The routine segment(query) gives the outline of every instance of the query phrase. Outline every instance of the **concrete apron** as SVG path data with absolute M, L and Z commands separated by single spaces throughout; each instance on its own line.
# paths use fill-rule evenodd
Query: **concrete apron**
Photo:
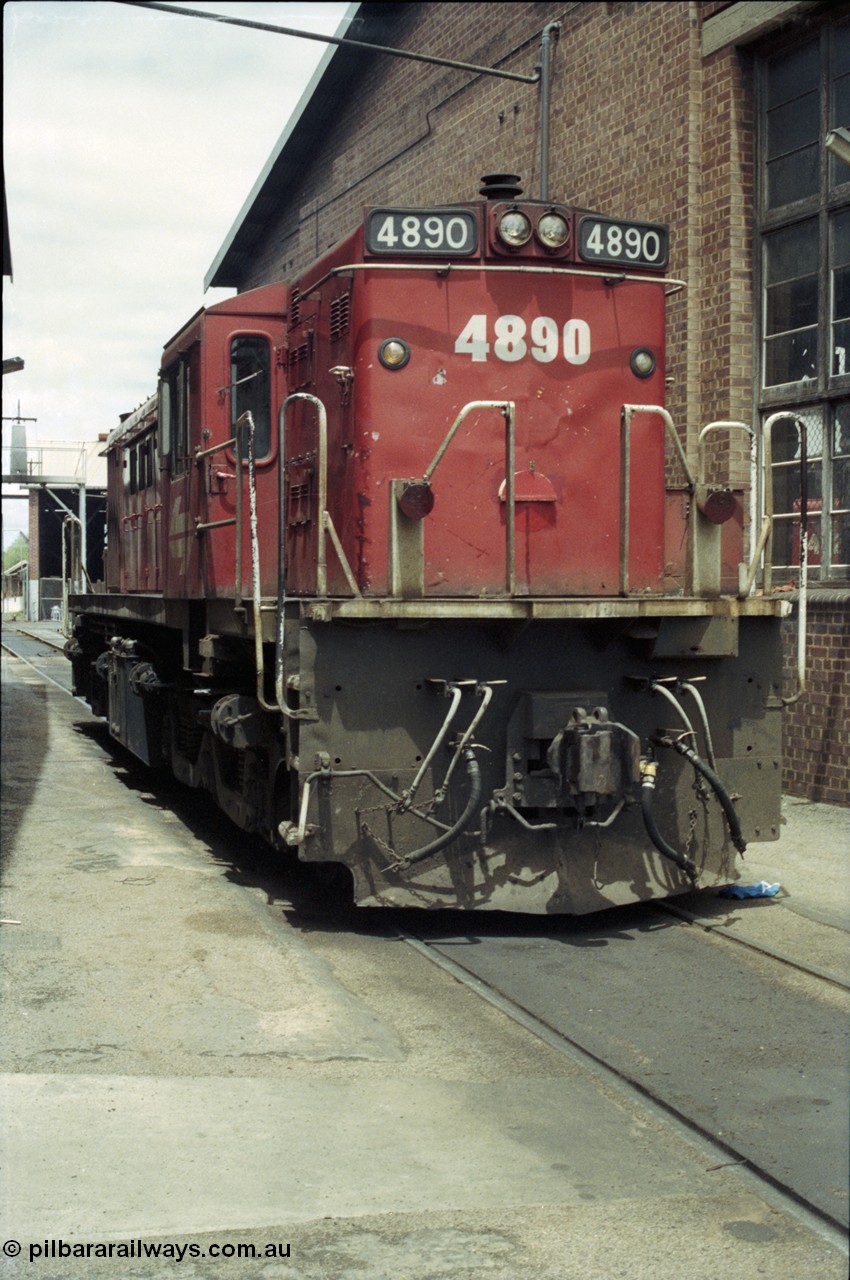
M 4 688 L 4 767 L 8 824 L 3 917 L 2 952 L 10 983 L 6 1006 L 3 1239 L 20 1241 L 23 1253 L 0 1261 L 0 1275 L 33 1274 L 27 1251 L 48 1241 L 125 1242 L 139 1237 L 198 1247 L 199 1254 L 174 1263 L 173 1274 L 455 1280 L 465 1277 L 653 1278 L 844 1276 L 845 1264 L 834 1247 L 748 1187 L 739 1174 L 661 1124 L 640 1105 L 529 1035 L 398 942 L 350 933 L 310 936 L 269 911 L 267 889 L 234 874 L 231 831 L 212 822 L 197 836 L 140 786 L 136 771 L 105 768 L 102 738 L 79 705 L 8 663 Z M 167 1261 L 98 1261 L 91 1253 L 86 1263 L 40 1260 L 41 1275 L 172 1275 Z M 210 1262 L 210 1239 L 252 1242 L 260 1258 L 267 1241 L 291 1245 L 289 1258 L 231 1270 Z

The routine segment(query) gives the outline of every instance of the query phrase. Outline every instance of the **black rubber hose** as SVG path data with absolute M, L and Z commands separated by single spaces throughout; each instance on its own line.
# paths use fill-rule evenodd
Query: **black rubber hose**
M 698 873 L 696 865 L 692 860 L 668 844 L 659 831 L 652 810 L 652 805 L 655 786 L 654 777 L 645 775 L 641 790 L 641 807 L 646 830 L 653 844 L 664 857 L 673 862 L 688 875 L 692 882 L 696 882 Z
M 470 784 L 470 790 L 465 808 L 457 822 L 426 845 L 401 858 L 399 864 L 403 867 L 420 861 L 443 849 L 461 835 L 478 809 L 482 790 L 480 767 L 472 749 L 467 747 L 463 752 Z
M 714 791 L 723 809 L 728 825 L 732 841 L 737 850 L 743 855 L 748 847 L 743 836 L 738 816 L 730 797 L 718 775 L 689 747 L 681 739 L 670 742 L 665 741 L 663 745 L 670 745 L 688 760 L 699 773 L 704 777 Z

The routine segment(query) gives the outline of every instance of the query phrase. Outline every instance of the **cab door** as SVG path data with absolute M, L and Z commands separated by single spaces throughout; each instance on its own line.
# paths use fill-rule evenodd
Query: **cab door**
M 250 525 L 249 434 L 243 418 L 249 412 L 253 425 L 254 478 L 258 513 L 258 534 L 264 595 L 273 590 L 276 576 L 277 510 L 277 445 L 275 425 L 283 371 L 272 325 L 264 318 L 208 317 L 206 340 L 211 391 L 216 383 L 215 403 L 208 395 L 204 467 L 200 470 L 205 529 L 202 551 L 202 574 L 206 598 L 248 597 L 252 590 Z M 239 462 L 235 445 L 227 443 L 238 438 Z M 236 581 L 239 562 L 241 581 Z M 238 499 L 241 491 L 241 517 Z
M 163 485 L 161 523 L 162 538 L 160 556 L 163 568 L 163 586 L 166 595 L 173 598 L 195 598 L 202 594 L 199 576 L 199 534 L 200 510 L 195 451 L 202 443 L 202 427 L 200 417 L 200 343 L 196 340 L 163 367 L 161 376 L 159 413 Z
M 159 495 L 159 468 L 156 450 L 156 435 L 152 431 L 138 443 L 138 471 L 141 500 L 140 559 L 140 590 L 160 591 L 160 556 L 159 549 L 162 514 L 162 506 Z

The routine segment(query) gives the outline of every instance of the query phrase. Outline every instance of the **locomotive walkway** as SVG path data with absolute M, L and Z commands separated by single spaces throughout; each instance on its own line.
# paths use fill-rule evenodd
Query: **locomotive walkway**
M 103 725 L 30 667 L 3 655 L 4 887 L 1 950 L 8 983 L 5 1010 L 2 1240 L 7 1242 L 0 1275 L 279 1280 L 632 1280 L 785 1280 L 792 1276 L 844 1277 L 847 1262 L 832 1236 L 766 1193 L 631 1095 L 550 1047 L 400 941 L 400 915 L 382 921 L 319 912 L 305 870 L 285 871 L 258 856 L 257 847 L 174 786 L 156 784 L 110 743 Z M 752 942 L 807 956 L 815 968 L 847 977 L 847 811 L 791 802 L 782 844 L 753 847 L 748 878 L 781 881 L 788 895 L 769 910 L 730 908 L 720 919 Z M 68 678 L 65 660 L 45 658 L 57 681 Z

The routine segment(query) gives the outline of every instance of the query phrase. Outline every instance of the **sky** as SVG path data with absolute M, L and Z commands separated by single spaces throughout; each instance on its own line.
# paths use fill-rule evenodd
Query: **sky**
M 95 440 L 154 391 L 161 347 L 197 310 L 232 294 L 234 290 L 203 290 L 204 278 L 326 49 L 325 44 L 146 10 L 105 0 L 12 0 L 4 4 L 4 167 L 14 280 L 3 280 L 3 358 L 23 357 L 26 369 L 3 377 L 3 415 L 36 418 L 28 427 L 28 442 Z M 348 4 L 184 0 L 187 7 L 333 35 Z M 26 527 L 26 503 L 3 500 L 3 547 Z M 3 421 L 3 445 L 10 440 L 11 423 Z

